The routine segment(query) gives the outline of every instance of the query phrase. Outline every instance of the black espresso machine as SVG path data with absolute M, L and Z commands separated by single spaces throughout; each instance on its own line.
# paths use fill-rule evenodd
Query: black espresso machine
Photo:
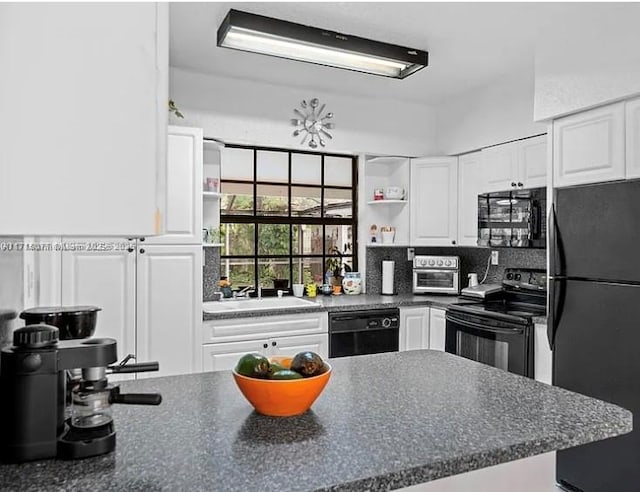
M 118 365 L 116 341 L 109 338 L 80 338 L 59 340 L 60 332 L 58 327 L 37 322 L 18 329 L 13 332 L 13 346 L 6 346 L 0 350 L 0 458 L 7 462 L 22 462 L 49 458 L 78 459 L 109 453 L 115 449 L 116 436 L 111 409 L 113 403 L 155 405 L 161 404 L 161 394 L 121 394 L 119 386 L 108 383 L 107 374 L 158 371 L 158 362 L 135 364 L 129 362 L 131 355 Z M 93 333 L 93 329 L 80 334 L 66 332 L 68 336 L 86 336 Z M 64 316 L 55 323 L 61 325 L 66 322 Z M 74 317 L 79 311 L 70 309 Z

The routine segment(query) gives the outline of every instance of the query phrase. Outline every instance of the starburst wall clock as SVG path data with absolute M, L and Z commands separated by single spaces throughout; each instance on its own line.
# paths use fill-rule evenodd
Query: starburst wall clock
M 332 139 L 333 137 L 329 131 L 335 127 L 334 123 L 329 121 L 334 117 L 332 112 L 324 113 L 327 104 L 320 105 L 318 98 L 313 98 L 308 102 L 304 99 L 300 105 L 301 109 L 295 108 L 293 110 L 297 117 L 290 120 L 292 125 L 297 127 L 293 133 L 294 138 L 303 135 L 301 146 L 309 139 L 308 144 L 310 148 L 315 149 L 319 146 L 325 147 L 326 143 L 326 139 Z

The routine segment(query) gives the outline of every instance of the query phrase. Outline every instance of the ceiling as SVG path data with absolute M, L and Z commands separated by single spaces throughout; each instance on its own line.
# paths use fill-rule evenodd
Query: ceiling
M 170 3 L 170 62 L 172 66 L 216 75 L 319 90 L 329 92 L 437 104 L 477 87 L 486 85 L 502 77 L 525 71 L 532 72 L 535 42 L 540 33 L 552 23 L 560 24 L 574 18 L 577 10 L 587 8 L 589 4 L 529 3 L 296 3 Z M 261 55 L 216 47 L 217 28 L 230 8 L 237 9 L 377 40 L 429 51 L 429 67 L 403 80 L 391 79 Z

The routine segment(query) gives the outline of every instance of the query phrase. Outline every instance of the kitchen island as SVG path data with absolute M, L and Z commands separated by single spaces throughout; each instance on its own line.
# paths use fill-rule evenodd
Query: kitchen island
M 113 411 L 119 440 L 115 454 L 74 462 L 51 461 L 14 465 L 0 465 L 0 487 L 4 490 L 277 490 L 385 490 L 405 487 L 514 460 L 628 433 L 632 428 L 632 414 L 619 407 L 441 352 L 425 350 L 332 359 L 333 375 L 325 390 L 307 414 L 291 418 L 270 418 L 256 414 L 237 389 L 229 371 L 147 379 L 122 384 L 124 390 L 132 392 L 160 391 L 164 402 L 158 407 L 117 406 Z

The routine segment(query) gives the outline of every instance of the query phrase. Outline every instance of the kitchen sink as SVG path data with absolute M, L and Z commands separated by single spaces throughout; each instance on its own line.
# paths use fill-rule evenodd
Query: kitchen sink
M 293 297 L 274 298 L 269 298 L 255 299 L 257 298 L 213 301 L 203 303 L 203 311 L 206 313 L 218 313 L 244 311 L 248 312 L 279 309 L 288 309 L 311 308 L 319 306 L 315 302 Z

